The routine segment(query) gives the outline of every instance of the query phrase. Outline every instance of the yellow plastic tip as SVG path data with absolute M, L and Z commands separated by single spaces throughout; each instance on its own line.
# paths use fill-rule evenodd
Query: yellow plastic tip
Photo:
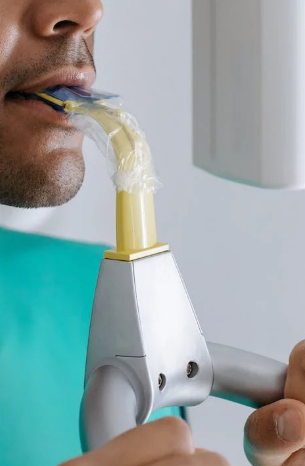
M 104 255 L 105 259 L 121 261 L 130 262 L 155 255 L 165 252 L 169 252 L 170 248 L 168 244 L 158 243 L 156 245 L 150 248 L 146 249 L 127 251 L 120 252 L 115 249 L 106 251 Z
M 36 95 L 44 99 L 45 100 L 53 103 L 64 108 L 65 111 L 66 102 L 63 101 L 59 99 L 53 97 L 47 94 L 43 93 L 41 93 L 37 92 Z

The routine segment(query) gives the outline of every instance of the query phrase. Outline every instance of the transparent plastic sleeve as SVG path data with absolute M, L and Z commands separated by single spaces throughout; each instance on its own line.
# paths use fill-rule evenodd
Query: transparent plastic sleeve
M 147 143 L 145 134 L 141 129 L 137 120 L 124 107 L 123 102 L 119 96 L 93 91 L 87 101 L 84 97 L 79 101 L 69 101 L 69 108 L 70 117 L 74 125 L 88 137 L 94 141 L 99 149 L 106 158 L 109 173 L 116 189 L 130 194 L 142 192 L 154 192 L 162 186 L 156 171 L 150 149 Z

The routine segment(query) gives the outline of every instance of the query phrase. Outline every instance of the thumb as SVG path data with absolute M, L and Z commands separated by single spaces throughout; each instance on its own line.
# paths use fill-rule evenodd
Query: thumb
M 296 452 L 305 445 L 305 405 L 299 401 L 293 400 L 282 400 L 278 402 L 260 409 L 253 413 L 248 420 L 245 429 L 245 450 L 247 457 L 253 466 L 282 466 L 292 454 Z

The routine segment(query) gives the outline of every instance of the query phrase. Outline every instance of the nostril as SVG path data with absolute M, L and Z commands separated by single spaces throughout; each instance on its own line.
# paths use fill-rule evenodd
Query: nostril
M 63 21 L 59 21 L 54 27 L 53 30 L 56 31 L 57 31 L 69 28 L 74 28 L 79 25 L 75 22 L 68 20 L 61 20 Z

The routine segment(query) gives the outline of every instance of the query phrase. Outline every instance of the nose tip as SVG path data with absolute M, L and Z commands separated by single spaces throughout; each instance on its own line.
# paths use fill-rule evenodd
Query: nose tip
M 39 35 L 43 37 L 55 36 L 67 34 L 79 34 L 86 38 L 92 35 L 103 15 L 103 7 L 101 1 L 99 0 L 38 0 L 36 8 L 32 17 L 32 29 Z

